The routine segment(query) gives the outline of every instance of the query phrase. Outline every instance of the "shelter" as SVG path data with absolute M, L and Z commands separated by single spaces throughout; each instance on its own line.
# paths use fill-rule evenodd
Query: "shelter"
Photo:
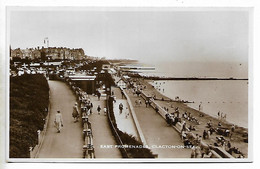
M 69 76 L 69 80 L 75 82 L 76 85 L 89 94 L 91 94 L 95 93 L 96 89 L 96 76 L 91 76 L 79 75 L 75 76 L 77 75 L 73 76 Z

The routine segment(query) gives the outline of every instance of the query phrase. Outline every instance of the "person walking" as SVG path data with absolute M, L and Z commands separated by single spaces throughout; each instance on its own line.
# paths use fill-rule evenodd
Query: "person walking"
M 120 114 L 122 114 L 123 106 L 123 104 L 121 103 L 119 104 L 119 108 L 120 112 L 119 110 Z
M 98 90 L 97 97 L 98 95 L 98 101 L 100 101 L 101 94 Z
M 73 107 L 73 111 L 72 116 L 74 119 L 74 123 L 76 123 L 77 122 L 79 117 L 79 113 L 77 105 L 77 101 Z
M 216 114 L 218 115 L 218 119 L 220 119 L 220 111 Z
M 90 106 L 90 114 L 94 113 L 92 112 L 93 106 L 92 102 L 91 101 Z
M 97 108 L 98 114 L 99 116 L 100 114 L 101 108 L 99 104 Z
M 160 112 L 159 111 L 159 109 L 157 105 L 155 108 L 156 113 Z
M 61 127 L 63 127 L 63 122 L 62 113 L 61 115 L 60 111 L 57 111 L 56 115 L 55 116 L 55 127 L 57 128 L 57 132 L 60 133 Z
M 199 111 L 202 111 L 202 103 L 200 103 L 199 107 Z
M 147 108 L 149 103 L 148 100 L 145 100 L 146 108 Z
M 105 117 L 107 113 L 107 108 L 105 106 L 104 108 L 104 113 Z
M 122 89 L 121 94 L 121 98 L 123 99 L 124 98 L 124 94 Z
M 138 100 L 139 106 L 141 106 L 142 102 L 141 103 L 141 99 Z

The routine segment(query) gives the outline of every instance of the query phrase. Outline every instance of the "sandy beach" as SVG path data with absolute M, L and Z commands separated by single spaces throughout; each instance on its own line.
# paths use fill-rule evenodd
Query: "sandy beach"
M 221 128 L 223 128 L 227 129 L 231 131 L 232 125 L 234 125 L 222 119 L 218 119 L 209 115 L 205 112 L 202 112 L 194 109 L 188 106 L 184 103 L 178 102 L 176 102 L 165 96 L 155 89 L 149 82 L 152 82 L 149 80 L 141 80 L 139 81 L 143 86 L 147 86 L 146 87 L 143 91 L 146 95 L 152 96 L 156 95 L 156 97 L 155 101 L 163 108 L 168 109 L 168 113 L 173 113 L 177 107 L 179 108 L 180 116 L 184 120 L 186 121 L 187 127 L 191 126 L 195 126 L 196 130 L 192 132 L 201 136 L 203 136 L 203 131 L 205 130 L 209 130 L 209 128 L 207 128 L 207 124 L 211 119 L 212 127 L 216 129 L 218 126 L 219 121 L 221 124 Z M 248 144 L 243 140 L 247 139 L 248 129 L 243 127 L 237 126 L 235 123 L 235 129 L 233 133 L 232 131 L 231 137 L 223 136 L 225 138 L 226 142 L 230 141 L 232 147 L 238 148 L 245 158 L 247 158 L 248 154 Z M 216 144 L 216 137 L 220 137 L 222 135 L 218 135 L 215 131 L 208 139 L 203 139 L 204 142 L 210 145 L 214 145 L 215 142 Z M 182 116 L 185 112 L 190 113 L 191 116 L 195 118 L 199 121 L 199 124 L 187 120 L 182 117 Z M 233 157 L 238 157 L 238 154 L 232 153 Z M 163 97 L 163 102 L 162 100 Z

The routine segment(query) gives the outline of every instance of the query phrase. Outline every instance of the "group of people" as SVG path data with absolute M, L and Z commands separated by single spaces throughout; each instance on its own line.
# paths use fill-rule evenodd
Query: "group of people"
M 88 120 L 88 116 L 93 113 L 93 103 L 92 103 L 88 94 L 80 88 L 75 86 L 74 85 L 72 82 L 69 82 L 69 84 L 71 87 L 71 88 L 75 93 L 77 97 L 77 102 L 74 104 L 72 112 L 72 116 L 74 120 L 74 123 L 78 122 L 81 114 L 83 122 L 85 120 L 89 121 Z M 63 119 L 60 111 L 59 109 L 55 115 L 55 117 L 54 124 L 56 128 L 58 133 L 60 133 L 63 126 Z M 97 106 L 97 112 L 99 116 L 102 109 L 100 105 Z M 107 108 L 105 107 L 104 106 L 103 111 L 104 115 L 108 114 L 107 113 Z M 97 94 L 98 100 L 100 100 L 100 97 L 101 95 L 98 91 Z M 79 101 L 79 105 L 78 103 Z M 79 109 L 80 107 L 80 111 Z
M 135 100 L 135 106 L 141 106 L 142 104 L 142 102 L 140 98 L 137 100 Z
M 227 115 L 228 114 L 223 114 L 223 113 L 219 111 L 217 114 L 218 115 L 218 119 L 221 121 L 226 121 Z

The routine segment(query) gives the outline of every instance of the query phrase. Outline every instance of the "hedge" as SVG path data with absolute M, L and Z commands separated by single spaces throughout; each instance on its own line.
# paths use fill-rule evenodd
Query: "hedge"
M 10 142 L 10 149 L 9 154 L 10 158 L 30 158 L 29 147 L 34 147 L 38 143 L 38 139 L 37 130 L 42 130 L 44 126 L 46 116 L 48 112 L 49 96 L 49 88 L 48 83 L 46 79 L 43 75 L 32 75 L 26 74 L 22 76 L 10 77 L 10 130 L 9 134 Z

